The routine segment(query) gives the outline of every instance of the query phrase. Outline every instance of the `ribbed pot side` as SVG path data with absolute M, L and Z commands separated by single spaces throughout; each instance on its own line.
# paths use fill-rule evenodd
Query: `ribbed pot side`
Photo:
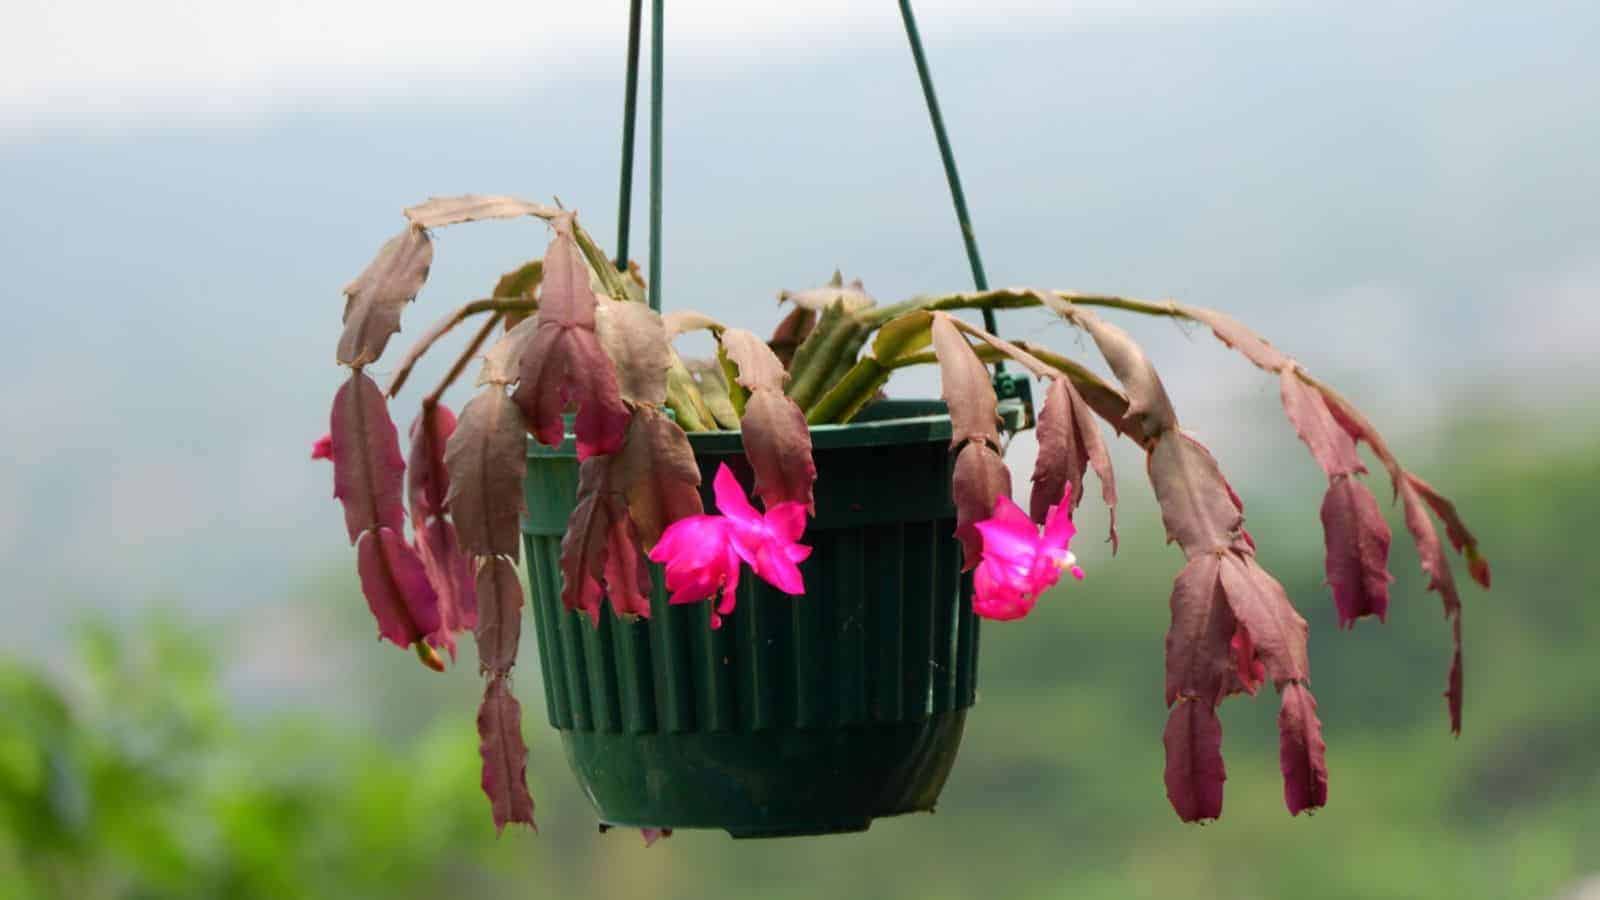
M 617 826 L 725 829 L 738 838 L 863 831 L 875 817 L 932 809 L 956 757 L 967 709 L 974 703 L 978 634 L 969 578 L 962 576 L 949 485 L 949 420 L 937 401 L 881 401 L 855 424 L 813 428 L 816 511 L 803 540 L 815 549 L 801 567 L 808 593 L 788 597 L 746 571 L 734 611 L 717 631 L 709 628 L 710 603 L 668 606 L 660 567 L 652 565 L 652 617 L 623 622 L 606 609 L 598 625 L 561 606 L 560 543 L 575 500 L 578 468 L 571 441 L 557 450 L 530 444 L 524 536 L 548 720 L 560 732 L 570 764 L 604 824 Z M 710 484 L 719 464 L 727 463 L 747 487 L 752 482 L 738 432 L 690 434 L 701 469 L 705 506 L 713 511 Z

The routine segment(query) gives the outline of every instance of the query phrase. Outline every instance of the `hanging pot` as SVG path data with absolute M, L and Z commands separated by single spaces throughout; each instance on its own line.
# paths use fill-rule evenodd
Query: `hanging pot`
M 971 604 L 971 579 L 962 576 L 949 485 L 951 423 L 941 402 L 881 401 L 854 423 L 813 428 L 816 513 L 803 540 L 815 549 L 801 567 L 808 593 L 787 597 L 753 576 L 741 579 L 736 608 L 719 630 L 709 629 L 710 602 L 669 606 L 660 567 L 652 565 L 652 616 L 627 623 L 605 611 L 598 625 L 561 605 L 560 542 L 574 502 L 579 471 L 571 438 L 557 450 L 530 443 L 524 533 L 548 719 L 559 732 L 572 768 L 604 825 L 725 829 L 735 837 L 771 837 L 866 830 L 873 818 L 932 809 L 956 758 L 967 709 L 974 703 L 978 630 Z M 719 464 L 726 462 L 748 488 L 751 475 L 737 431 L 689 434 L 701 470 L 703 499 L 711 511 L 710 483 Z

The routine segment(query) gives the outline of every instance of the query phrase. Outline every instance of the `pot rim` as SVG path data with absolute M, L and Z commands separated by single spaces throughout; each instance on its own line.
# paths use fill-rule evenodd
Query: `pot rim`
M 945 403 L 940 400 L 886 399 L 872 403 L 857 420 L 844 424 L 810 425 L 813 450 L 820 450 L 946 442 L 950 440 L 953 430 Z M 718 430 L 687 433 L 690 443 L 697 454 L 743 453 L 742 432 Z M 575 437 L 569 432 L 559 447 L 546 447 L 529 437 L 527 456 L 540 458 L 574 456 L 576 451 Z

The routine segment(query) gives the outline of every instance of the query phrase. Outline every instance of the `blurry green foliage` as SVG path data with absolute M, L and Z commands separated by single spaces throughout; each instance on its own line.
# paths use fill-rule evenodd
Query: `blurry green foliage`
M 99 624 L 82 629 L 70 679 L 58 680 L 15 665 L 0 665 L 0 811 L 5 827 L 0 832 L 0 896 L 23 898 L 260 898 L 373 896 L 395 890 L 427 893 L 451 880 L 483 836 L 475 794 L 476 745 L 440 728 L 429 729 L 399 750 L 312 716 L 282 717 L 248 725 L 228 709 L 220 690 L 217 661 L 197 632 L 160 619 L 124 634 Z

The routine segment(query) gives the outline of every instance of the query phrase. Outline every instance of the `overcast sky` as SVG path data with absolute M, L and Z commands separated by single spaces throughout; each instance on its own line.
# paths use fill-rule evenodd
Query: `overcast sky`
M 341 105 L 414 94 L 430 82 L 467 80 L 492 85 L 508 76 L 556 77 L 602 60 L 619 65 L 626 30 L 627 2 L 548 2 L 377 0 L 267 0 L 208 2 L 195 0 L 9 0 L 0 34 L 0 127 L 14 136 L 46 129 L 98 129 L 206 120 L 246 120 L 299 104 Z M 673 0 L 667 4 L 669 58 L 674 69 L 758 62 L 762 57 L 900 39 L 900 20 L 893 0 L 806 0 L 797 3 L 762 0 Z M 1043 0 L 920 0 L 916 5 L 924 37 L 935 42 L 955 36 L 1020 34 L 1090 23 L 1189 19 L 1233 15 L 1274 4 L 1263 2 L 1193 3 L 1182 0 L 1092 0 L 1068 3 Z

